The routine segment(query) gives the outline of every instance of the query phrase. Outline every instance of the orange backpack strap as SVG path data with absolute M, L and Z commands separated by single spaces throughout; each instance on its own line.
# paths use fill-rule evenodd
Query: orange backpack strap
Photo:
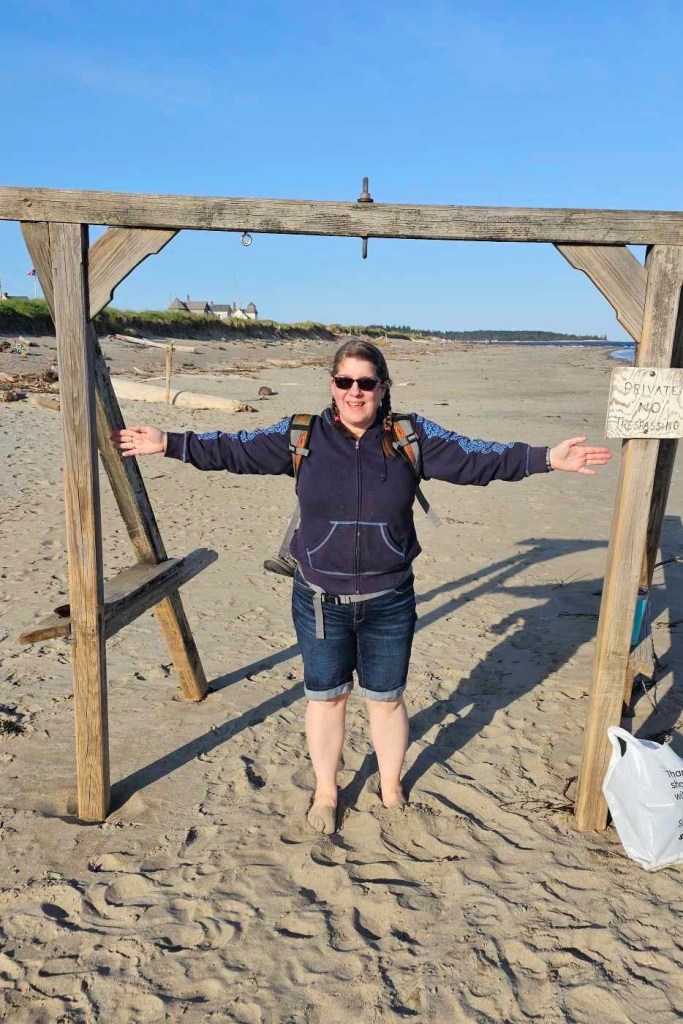
M 298 413 L 291 417 L 288 434 L 289 440 L 288 448 L 292 455 L 295 483 L 297 484 L 303 458 L 308 457 L 311 450 L 307 447 L 313 423 L 316 418 L 315 414 Z
M 418 482 L 422 479 L 421 464 L 421 456 L 418 437 L 415 431 L 413 422 L 410 416 L 406 414 L 394 413 L 392 419 L 392 444 L 394 448 L 411 466 Z

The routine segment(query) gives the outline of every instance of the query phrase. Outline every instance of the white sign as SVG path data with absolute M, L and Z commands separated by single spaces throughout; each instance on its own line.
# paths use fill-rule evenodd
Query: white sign
M 612 371 L 605 436 L 617 438 L 683 438 L 683 369 L 620 367 Z

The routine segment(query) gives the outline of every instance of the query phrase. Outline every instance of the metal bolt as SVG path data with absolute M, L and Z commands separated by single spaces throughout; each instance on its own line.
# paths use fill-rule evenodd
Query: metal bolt
M 364 177 L 362 184 L 362 191 L 360 196 L 356 202 L 363 203 L 371 203 L 374 201 L 370 195 L 368 189 L 369 181 L 368 177 Z
M 372 203 L 374 202 L 368 190 L 369 181 L 368 177 L 364 177 L 362 183 L 362 191 L 360 196 L 357 201 L 359 203 Z M 362 258 L 367 260 L 368 244 L 368 237 L 362 237 Z

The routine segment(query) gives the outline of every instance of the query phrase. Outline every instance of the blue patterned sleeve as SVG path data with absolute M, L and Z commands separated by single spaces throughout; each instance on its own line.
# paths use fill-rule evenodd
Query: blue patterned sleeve
M 535 473 L 546 472 L 545 448 L 531 446 L 521 442 L 502 442 L 473 439 L 447 429 L 417 414 L 412 414 L 419 440 L 425 479 L 434 478 L 457 484 L 485 486 L 493 480 L 517 481 Z
M 288 448 L 290 418 L 286 417 L 271 426 L 250 431 L 242 430 L 235 433 L 225 433 L 217 430 L 209 433 L 168 433 L 166 456 L 188 463 L 201 470 L 224 470 L 238 474 L 252 474 L 293 475 L 292 458 Z

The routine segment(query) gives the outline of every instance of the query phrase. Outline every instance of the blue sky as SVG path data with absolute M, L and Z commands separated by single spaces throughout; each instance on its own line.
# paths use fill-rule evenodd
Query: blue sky
M 1 184 L 182 194 L 356 200 L 365 174 L 376 202 L 673 209 L 683 207 L 680 48 L 683 8 L 671 2 L 511 2 L 459 3 L 454 0 L 320 3 L 267 0 L 217 4 L 175 0 L 136 2 L 5 0 L 0 31 L 0 108 L 2 112 Z M 246 250 L 236 234 L 183 232 L 163 252 L 144 263 L 117 291 L 113 304 L 126 308 L 164 308 L 171 295 L 256 303 L 262 316 L 287 321 L 405 324 L 442 329 L 531 328 L 626 337 L 607 302 L 549 246 L 370 240 L 368 261 L 362 261 L 360 240 L 258 235 Z M 9 293 L 32 293 L 28 259 L 17 225 L 0 222 L 0 280 Z

